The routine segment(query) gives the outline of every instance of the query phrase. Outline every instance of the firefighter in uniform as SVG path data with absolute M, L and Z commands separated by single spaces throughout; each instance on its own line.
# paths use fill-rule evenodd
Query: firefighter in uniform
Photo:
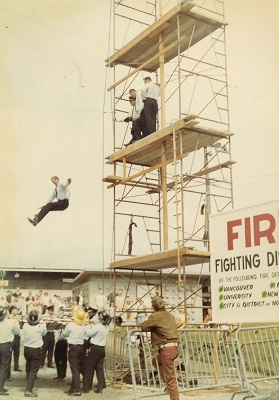
M 8 396 L 8 391 L 4 387 L 5 380 L 6 380 L 11 361 L 11 351 L 14 339 L 14 335 L 19 335 L 20 331 L 19 325 L 17 321 L 8 318 L 8 311 L 6 307 L 0 306 L 0 396 Z
M 45 323 L 40 323 L 40 315 L 38 310 L 31 310 L 28 315 L 27 322 L 23 326 L 24 350 L 24 356 L 26 360 L 26 376 L 27 382 L 26 386 L 25 397 L 38 397 L 38 395 L 33 392 L 33 388 L 37 374 L 39 370 L 41 362 L 43 341 L 43 336 L 46 335 L 47 331 Z
M 47 354 L 47 367 L 50 368 L 54 368 L 53 364 L 52 363 L 54 351 L 55 341 L 55 337 L 54 330 L 48 330 L 47 328 L 47 332 L 43 339 L 42 355 L 41 364 L 40 368 L 43 368 L 46 356 Z M 51 305 L 46 308 L 47 312 L 47 314 L 43 317 L 47 324 L 47 322 L 52 322 L 54 318 L 54 307 L 55 306 Z
M 88 393 L 92 387 L 94 373 L 96 370 L 97 379 L 98 381 L 97 388 L 94 393 L 102 393 L 103 388 L 105 388 L 104 366 L 105 352 L 105 346 L 107 339 L 109 331 L 109 325 L 111 318 L 109 314 L 105 311 L 99 311 L 98 313 L 99 323 L 93 325 L 87 326 L 86 333 L 89 338 L 90 336 L 90 346 L 88 354 L 86 358 L 85 369 L 85 374 L 82 393 Z
M 80 367 L 84 351 L 83 345 L 86 332 L 86 326 L 85 328 L 86 320 L 86 316 L 84 310 L 79 309 L 74 312 L 74 322 L 70 322 L 65 328 L 63 333 L 63 337 L 67 339 L 69 347 L 68 358 L 71 370 L 72 375 L 72 379 L 70 389 L 64 393 L 66 393 L 71 396 L 81 396 L 80 381 Z

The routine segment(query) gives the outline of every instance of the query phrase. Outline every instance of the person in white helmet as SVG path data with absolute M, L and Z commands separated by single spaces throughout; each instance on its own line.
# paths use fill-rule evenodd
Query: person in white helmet
M 86 334 L 90 339 L 90 347 L 86 358 L 85 367 L 85 373 L 83 386 L 82 393 L 88 393 L 92 387 L 94 373 L 96 370 L 97 380 L 98 380 L 97 389 L 93 391 L 96 393 L 102 393 L 102 390 L 106 387 L 105 381 L 104 370 L 105 348 L 106 343 L 109 331 L 109 325 L 111 318 L 107 311 L 99 311 L 98 314 L 99 322 L 96 324 L 87 326 Z
M 40 315 L 38 310 L 32 310 L 28 313 L 27 322 L 23 326 L 24 350 L 24 355 L 26 362 L 26 376 L 27 382 L 24 397 L 38 397 L 38 395 L 33 392 L 33 388 L 37 374 L 39 370 L 41 362 L 43 341 L 42 337 L 46 334 L 47 330 L 45 323 L 40 323 Z

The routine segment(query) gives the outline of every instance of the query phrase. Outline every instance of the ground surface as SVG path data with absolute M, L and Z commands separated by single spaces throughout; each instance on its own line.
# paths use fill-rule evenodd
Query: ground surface
M 38 394 L 38 399 L 43 400 L 55 399 L 60 400 L 70 399 L 71 397 L 64 393 L 69 388 L 70 376 L 70 372 L 68 369 L 67 377 L 64 382 L 58 383 L 53 379 L 56 375 L 56 370 L 45 367 L 39 371 L 38 378 L 35 383 L 34 392 Z M 124 400 L 130 400 L 134 399 L 133 389 L 131 385 L 120 384 L 116 386 L 107 381 L 107 387 L 102 394 L 96 394 L 92 391 L 87 394 L 82 394 L 82 398 L 87 399 Z M 230 400 L 235 390 L 227 389 L 220 390 L 187 392 L 187 394 L 180 394 L 180 400 L 194 399 L 203 400 Z M 25 376 L 24 372 L 12 372 L 12 382 L 6 382 L 5 386 L 9 391 L 9 396 L 2 397 L 11 400 L 18 400 L 25 399 L 24 395 L 25 387 Z M 279 400 L 279 391 L 278 384 L 272 383 L 262 383 L 258 392 L 256 393 L 259 395 L 258 400 Z M 155 397 L 148 395 L 148 390 L 146 394 L 147 395 L 146 399 L 169 400 L 169 395 L 160 395 Z M 244 399 L 244 394 L 234 396 L 235 400 Z M 25 365 L 22 362 L 22 367 Z
M 66 380 L 58 384 L 53 378 L 57 376 L 55 369 L 45 367 L 39 370 L 38 379 L 36 380 L 33 392 L 38 394 L 38 400 L 68 400 L 72 397 L 65 393 L 69 388 L 69 384 L 71 380 L 70 368 L 68 367 Z M 97 399 L 114 400 L 134 400 L 133 386 L 120 383 L 114 386 L 106 371 L 107 388 L 103 390 L 103 394 L 96 394 L 92 391 L 87 394 L 82 394 L 81 398 L 85 400 Z M 20 357 L 20 368 L 24 371 L 20 372 L 12 372 L 12 382 L 5 382 L 5 388 L 8 389 L 9 395 L 1 397 L 10 400 L 21 400 L 25 399 L 24 394 L 26 382 L 24 368 L 25 370 L 25 361 L 22 355 Z M 180 394 L 180 400 L 231 400 L 235 390 L 231 388 L 223 388 L 225 389 L 202 391 L 187 392 L 186 394 Z M 264 382 L 256 386 L 260 389 L 256 391 L 257 395 L 257 400 L 279 400 L 279 383 L 275 381 L 271 382 Z M 147 389 L 145 399 L 165 400 L 169 400 L 169 395 L 150 396 Z M 241 400 L 245 398 L 245 394 L 236 394 L 233 400 Z

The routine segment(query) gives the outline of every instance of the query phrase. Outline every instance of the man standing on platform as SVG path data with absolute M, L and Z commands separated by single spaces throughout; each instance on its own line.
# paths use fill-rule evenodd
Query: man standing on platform
M 151 77 L 147 77 L 143 79 L 145 86 L 141 92 L 142 98 L 143 104 L 144 102 L 143 114 L 145 122 L 145 129 L 141 137 L 145 137 L 156 131 L 156 121 L 158 109 L 158 102 L 160 94 L 160 89 L 158 85 L 152 82 Z
M 133 118 L 132 129 L 133 142 L 128 144 L 131 144 L 145 136 L 146 127 L 145 122 L 143 110 L 144 106 L 142 99 L 141 91 L 137 91 L 134 89 L 130 89 L 129 91 L 130 97 L 129 95 L 129 100 L 135 111 L 135 118 Z

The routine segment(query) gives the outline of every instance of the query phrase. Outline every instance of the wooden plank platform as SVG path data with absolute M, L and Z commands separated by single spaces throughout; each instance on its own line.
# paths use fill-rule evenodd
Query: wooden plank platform
M 177 17 L 179 17 L 180 31 L 180 37 L 185 36 L 180 43 L 180 52 L 184 51 L 198 42 L 219 28 L 226 24 L 225 22 L 211 17 L 206 16 L 199 12 L 191 10 L 195 6 L 194 2 L 187 2 L 182 0 L 178 5 L 165 14 L 135 38 L 106 60 L 108 67 L 113 67 L 117 64 L 125 65 L 136 69 L 146 62 L 143 69 L 150 72 L 156 71 L 159 67 L 159 58 L 154 57 L 159 51 L 160 34 L 163 34 L 163 43 L 164 47 L 169 46 L 178 39 L 177 28 Z M 177 46 L 169 48 L 165 53 L 165 64 L 177 56 Z
M 178 262 L 178 256 L 177 249 L 170 250 L 164 251 L 158 253 L 154 253 L 147 255 L 134 257 L 113 262 L 110 264 L 109 269 L 135 270 L 144 271 L 159 271 L 163 269 L 173 268 L 177 268 Z M 186 266 L 195 265 L 209 262 L 210 258 L 210 252 L 206 251 L 199 251 L 192 248 L 185 247 L 180 249 L 180 261 L 182 266 L 183 258 L 184 258 Z
M 205 128 L 197 126 L 197 121 L 192 121 L 197 117 L 194 115 L 189 115 L 174 124 L 152 134 L 138 141 L 133 144 L 106 157 L 108 165 L 117 162 L 134 164 L 149 167 L 155 166 L 161 162 L 161 148 L 160 144 L 165 141 L 166 143 L 166 151 L 165 155 L 166 161 L 173 159 L 173 132 L 182 134 L 182 153 L 188 153 L 213 144 L 221 139 L 228 138 L 233 135 L 232 133 L 223 131 Z M 180 154 L 180 146 L 177 146 L 177 158 Z M 196 122 L 196 125 L 192 123 Z

